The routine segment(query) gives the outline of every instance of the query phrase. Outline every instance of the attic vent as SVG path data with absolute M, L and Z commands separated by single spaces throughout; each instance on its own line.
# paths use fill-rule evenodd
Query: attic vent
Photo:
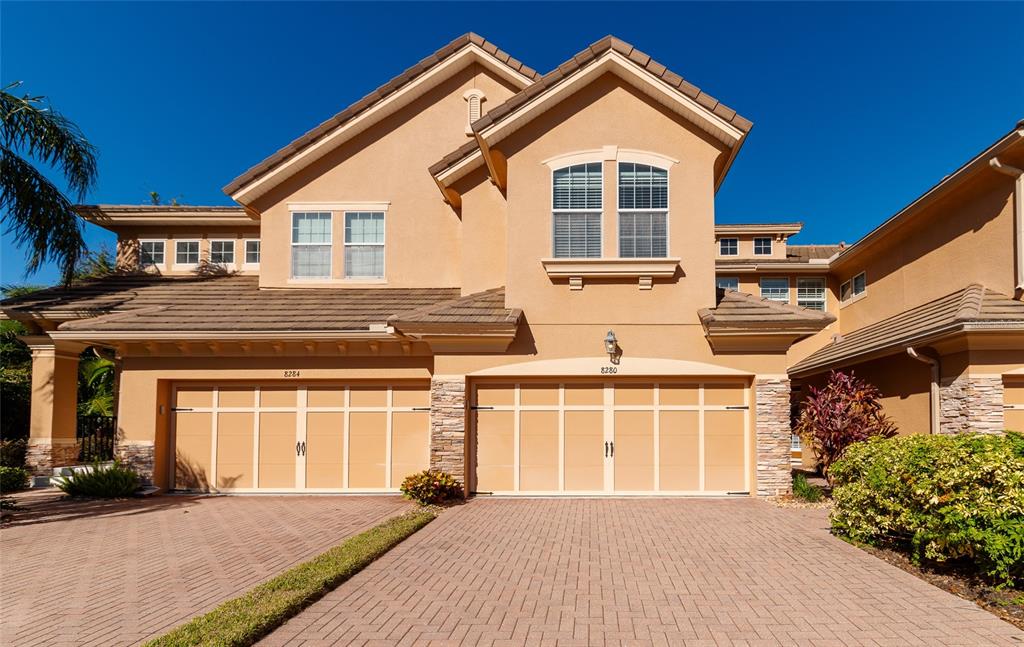
M 484 93 L 478 89 L 470 89 L 464 94 L 464 98 L 467 102 L 467 121 L 465 131 L 467 135 L 472 135 L 471 124 L 482 116 L 482 109 L 481 105 L 485 98 Z

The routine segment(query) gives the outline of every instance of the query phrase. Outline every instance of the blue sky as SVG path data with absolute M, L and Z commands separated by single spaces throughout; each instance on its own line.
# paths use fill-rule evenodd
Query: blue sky
M 1024 118 L 1024 83 L 1020 82 L 1021 47 L 1014 32 L 1024 19 L 1024 3 L 787 4 L 765 3 L 674 4 L 602 3 L 528 4 L 471 3 L 357 4 L 335 3 L 13 3 L 0 4 L 0 82 L 23 80 L 25 92 L 44 95 L 79 125 L 100 152 L 100 180 L 87 202 L 144 203 L 152 190 L 189 204 L 231 204 L 220 188 L 238 174 L 460 34 L 474 30 L 539 71 L 547 71 L 609 32 L 625 39 L 756 123 L 717 199 L 718 222 L 801 220 L 806 228 L 795 242 L 853 242 Z M 3 236 L 0 284 L 23 281 L 24 255 Z M 91 246 L 114 242 L 109 233 L 89 225 L 87 239 Z M 51 266 L 28 280 L 34 283 L 52 282 L 57 275 Z

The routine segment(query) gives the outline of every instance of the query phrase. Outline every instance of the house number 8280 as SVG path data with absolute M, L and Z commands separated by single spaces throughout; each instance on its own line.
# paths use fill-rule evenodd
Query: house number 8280
M 601 369 L 601 374 L 613 374 L 617 373 L 618 368 L 615 366 L 602 366 Z

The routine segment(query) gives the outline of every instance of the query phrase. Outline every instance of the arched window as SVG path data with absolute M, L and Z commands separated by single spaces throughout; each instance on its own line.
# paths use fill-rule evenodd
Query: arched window
M 664 258 L 668 256 L 667 234 L 668 224 L 668 171 L 662 168 L 633 162 L 619 162 L 618 167 L 618 178 L 619 256 L 626 258 Z
M 574 165 L 554 170 L 552 192 L 553 230 L 553 256 L 557 258 L 602 257 L 601 223 L 603 203 L 602 163 L 598 161 Z
M 470 89 L 464 94 L 464 98 L 467 102 L 467 111 L 466 134 L 472 134 L 471 124 L 482 116 L 482 103 L 486 97 L 480 89 Z

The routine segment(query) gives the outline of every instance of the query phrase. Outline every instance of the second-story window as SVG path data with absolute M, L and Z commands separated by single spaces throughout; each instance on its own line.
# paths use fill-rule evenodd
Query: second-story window
M 344 266 L 346 278 L 384 278 L 384 248 L 385 236 L 383 212 L 345 212 L 345 249 Z
M 780 278 L 764 277 L 760 279 L 760 286 L 761 298 L 786 303 L 790 303 L 789 288 L 789 279 L 784 277 Z
M 797 278 L 797 297 L 798 305 L 805 308 L 822 311 L 826 311 L 826 283 L 824 278 L 820 277 Z
M 769 237 L 757 237 L 753 239 L 754 255 L 772 255 L 772 239 Z
M 721 238 L 719 241 L 719 256 L 738 256 L 738 239 L 734 238 Z
M 602 244 L 601 227 L 603 203 L 602 192 L 602 162 L 593 162 L 566 167 L 553 172 L 552 202 L 553 210 L 553 256 L 557 258 L 567 258 L 586 257 L 597 258 L 602 256 Z
M 716 277 L 716 287 L 720 289 L 738 291 L 739 287 L 739 282 L 738 277 Z
M 178 240 L 175 244 L 175 264 L 181 266 L 192 266 L 198 264 L 200 255 L 200 245 L 198 240 Z
M 244 263 L 247 265 L 259 265 L 260 261 L 260 252 L 261 248 L 259 239 L 247 239 L 245 242 L 245 256 Z
M 667 256 L 668 200 L 668 174 L 667 170 L 648 165 L 622 161 L 618 166 L 619 174 L 618 186 L 619 228 L 619 256 L 629 258 L 663 258 Z
M 232 265 L 234 262 L 234 240 L 211 240 L 210 245 L 210 261 L 212 264 L 225 265 Z
M 840 289 L 840 297 L 841 301 L 846 301 L 866 292 L 866 272 L 861 272 L 849 280 L 841 284 Z
M 165 263 L 165 242 L 162 240 L 142 240 L 139 244 L 139 263 L 142 268 L 159 267 L 163 267 Z
M 292 216 L 292 240 L 291 277 L 296 278 L 329 278 L 331 274 L 331 212 L 294 212 Z

